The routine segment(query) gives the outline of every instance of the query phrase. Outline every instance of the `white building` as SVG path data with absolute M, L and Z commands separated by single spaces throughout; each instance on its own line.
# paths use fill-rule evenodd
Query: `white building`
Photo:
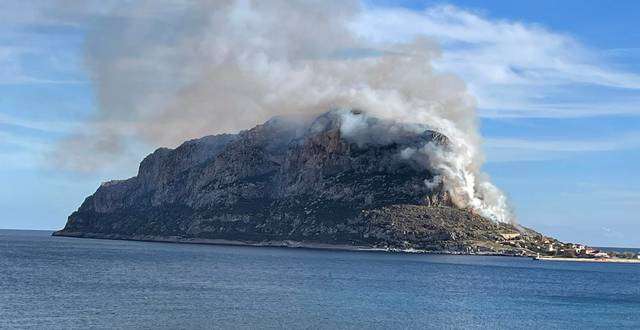
M 605 252 L 598 252 L 593 255 L 597 258 L 609 258 L 609 255 Z

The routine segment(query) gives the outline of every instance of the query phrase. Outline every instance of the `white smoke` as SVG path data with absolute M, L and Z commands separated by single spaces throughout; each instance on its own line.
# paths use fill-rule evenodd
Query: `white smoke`
M 358 36 L 351 26 L 363 9 L 359 2 L 299 1 L 192 1 L 180 6 L 170 6 L 162 1 L 128 2 L 111 15 L 118 20 L 105 20 L 92 27 L 87 42 L 87 63 L 95 84 L 100 110 L 88 130 L 80 132 L 69 140 L 82 153 L 81 143 L 94 150 L 95 144 L 119 146 L 128 139 L 138 139 L 153 145 L 175 145 L 187 139 L 205 135 L 245 129 L 277 115 L 304 113 L 321 113 L 334 108 L 362 109 L 372 116 L 408 123 L 419 123 L 446 135 L 451 140 L 447 148 L 433 144 L 405 153 L 408 158 L 417 153 L 428 154 L 429 166 L 438 175 L 436 181 L 424 183 L 431 186 L 442 184 L 457 205 L 500 222 L 514 221 L 503 194 L 480 173 L 482 159 L 475 112 L 475 100 L 467 93 L 464 82 L 453 75 L 434 72 L 430 62 L 440 54 L 437 45 L 426 38 L 400 44 L 383 44 Z M 345 121 L 345 130 L 357 129 L 362 123 Z
M 480 172 L 479 150 L 477 145 L 472 144 L 473 140 L 465 140 L 466 135 L 453 129 L 447 129 L 433 125 L 430 119 L 420 123 L 423 125 L 412 125 L 415 121 L 404 123 L 403 118 L 389 117 L 395 122 L 380 124 L 375 121 L 368 121 L 368 115 L 355 114 L 345 110 L 342 114 L 342 122 L 341 131 L 344 136 L 359 143 L 387 143 L 395 140 L 405 132 L 421 133 L 425 131 L 425 126 L 440 132 L 447 132 L 448 142 L 442 143 L 431 141 L 419 148 L 407 147 L 400 152 L 400 157 L 404 159 L 411 159 L 422 165 L 435 175 L 430 179 L 425 180 L 425 185 L 430 189 L 444 188 L 456 206 L 463 208 L 468 208 L 483 216 L 498 222 L 514 222 L 515 218 L 507 202 L 506 196 L 490 182 L 486 174 Z

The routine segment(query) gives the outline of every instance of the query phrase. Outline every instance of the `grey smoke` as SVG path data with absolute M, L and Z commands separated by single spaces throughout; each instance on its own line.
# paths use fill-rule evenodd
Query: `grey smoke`
M 277 115 L 321 113 L 331 109 L 362 109 L 372 116 L 391 120 L 404 125 L 419 124 L 443 133 L 451 142 L 447 149 L 432 144 L 406 153 L 405 157 L 429 156 L 427 165 L 438 173 L 438 182 L 425 182 L 429 185 L 442 184 L 460 207 L 470 208 L 497 221 L 514 221 L 503 194 L 479 172 L 482 162 L 474 99 L 467 92 L 463 81 L 454 75 L 434 72 L 430 62 L 440 54 L 437 44 L 425 38 L 396 44 L 375 43 L 360 36 L 350 25 L 363 11 L 362 5 L 354 1 L 208 1 L 187 1 L 178 5 L 171 1 L 124 2 L 90 24 L 86 45 L 86 62 L 97 96 L 99 111 L 85 129 L 70 137 L 61 146 L 59 156 L 67 165 L 89 169 L 123 153 L 129 141 L 140 141 L 153 146 L 175 146 L 185 140 L 206 135 L 246 129 Z M 343 129 L 345 134 L 362 134 L 368 125 L 346 114 Z

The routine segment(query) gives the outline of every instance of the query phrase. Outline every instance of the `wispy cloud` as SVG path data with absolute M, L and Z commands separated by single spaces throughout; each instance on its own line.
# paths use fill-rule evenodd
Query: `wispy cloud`
M 514 21 L 491 19 L 477 13 L 451 6 L 434 6 L 420 12 L 403 9 L 371 7 L 352 26 L 363 37 L 383 42 L 412 39 L 417 36 L 428 36 L 440 42 L 443 47 L 442 58 L 435 63 L 438 69 L 459 74 L 468 84 L 471 91 L 478 99 L 480 109 L 491 109 L 487 111 L 481 111 L 481 115 L 519 117 L 568 117 L 616 114 L 622 112 L 629 114 L 640 115 L 640 103 L 636 100 L 631 104 L 625 104 L 624 108 L 607 106 L 609 102 L 615 103 L 615 96 L 608 96 L 597 106 L 591 107 L 589 102 L 568 105 L 558 104 L 552 107 L 548 103 L 560 103 L 571 95 L 566 86 L 597 85 L 611 93 L 611 89 L 640 89 L 640 74 L 615 69 L 598 50 L 592 49 L 582 44 L 569 35 L 552 31 L 541 26 Z
M 629 132 L 618 136 L 600 137 L 597 139 L 564 139 L 560 140 L 501 138 L 486 138 L 484 146 L 488 155 L 488 159 L 492 162 L 523 161 L 536 161 L 563 158 L 578 154 L 586 153 L 636 149 L 640 148 L 640 132 Z
M 567 34 L 560 33 L 538 25 L 488 17 L 482 14 L 452 6 L 434 6 L 422 11 L 386 7 L 366 6 L 351 23 L 351 28 L 360 36 L 367 39 L 367 45 L 388 45 L 426 36 L 435 39 L 442 47 L 442 55 L 435 65 L 441 71 L 454 72 L 464 79 L 479 102 L 481 116 L 494 118 L 517 117 L 534 117 L 557 118 L 618 115 L 640 115 L 640 98 L 618 97 L 617 90 L 634 91 L 640 89 L 640 74 L 614 68 L 608 61 L 607 51 L 591 49 Z M 66 1 L 55 1 L 51 4 L 26 1 L 0 14 L 0 20 L 13 27 L 53 26 L 70 27 L 75 33 L 86 28 L 87 22 L 103 21 L 116 25 L 119 18 L 134 16 L 138 19 L 154 18 L 188 5 L 170 1 L 162 3 L 168 6 L 142 5 L 138 11 L 118 10 L 120 1 L 89 1 L 65 6 Z M 71 56 L 48 47 L 34 48 L 30 42 L 20 42 L 21 33 L 30 29 L 10 28 L 14 32 L 21 32 L 12 36 L 13 44 L 0 47 L 0 83 L 84 83 L 73 70 L 79 69 L 77 63 L 69 67 L 63 66 Z M 158 62 L 151 56 L 133 56 L 124 64 L 149 73 L 144 82 L 122 79 L 122 75 L 114 74 L 114 80 L 120 88 L 115 98 L 124 103 L 111 107 L 129 113 L 136 107 L 128 106 L 126 94 L 136 87 L 147 82 L 149 89 L 146 93 L 132 93 L 131 99 L 153 100 L 155 96 L 165 103 L 164 80 L 177 81 L 182 76 L 174 72 L 175 63 L 160 47 L 156 47 Z M 519 158 L 521 154 L 526 159 L 545 159 L 551 156 L 556 157 L 563 152 L 585 152 L 624 147 L 614 141 L 538 141 L 507 139 L 490 139 L 487 143 L 491 155 L 498 154 L 498 158 L 489 157 L 490 161 Z M 49 123 L 0 115 L 0 123 L 61 133 L 77 129 L 78 123 Z M 129 116 L 127 120 L 93 123 L 89 129 L 109 128 L 119 136 L 135 135 L 136 120 L 142 121 L 141 126 L 149 125 L 146 117 Z M 63 67 L 52 75 L 37 74 L 25 66 L 25 56 L 35 56 L 49 64 L 62 63 Z M 582 101 L 571 95 L 577 86 L 593 86 L 591 99 Z M 608 50 L 609 55 L 634 53 L 634 49 Z M 141 112 L 148 114 L 154 109 L 146 103 Z M 179 116 L 188 115 L 191 110 L 180 108 Z M 183 126 L 193 126 L 194 122 L 190 121 Z M 59 74 L 67 69 L 72 74 Z M 206 124 L 202 131 L 212 129 Z M 83 59 L 78 53 L 75 60 Z
M 640 147 L 640 133 L 634 133 L 612 138 L 593 140 L 554 140 L 548 141 L 542 140 L 504 139 L 494 138 L 486 139 L 486 144 L 492 148 L 507 148 L 533 150 L 557 152 L 593 152 L 632 149 Z
M 565 102 L 549 103 L 540 102 L 536 103 L 530 102 L 526 102 L 518 104 L 510 104 L 498 105 L 493 108 L 483 108 L 479 110 L 480 115 L 485 118 L 568 118 L 629 115 L 632 116 L 640 115 L 640 100 L 631 100 L 624 101 L 614 100 L 594 102 L 575 102 L 569 101 Z
M 636 207 L 640 206 L 640 187 L 635 186 L 635 187 L 630 184 L 622 185 L 613 185 L 609 184 L 584 182 L 576 185 L 574 189 L 562 192 L 561 195 L 564 198 L 581 200 L 589 197 L 590 203 L 601 205 L 603 208 L 615 206 L 620 207 Z M 585 196 L 585 191 L 589 192 L 588 197 Z
M 5 148 L 9 147 L 17 149 L 27 149 L 25 150 L 40 152 L 50 148 L 50 145 L 45 141 L 29 136 L 7 132 L 5 131 L 0 131 L 0 144 Z
M 4 131 L 0 131 L 0 162 L 3 170 L 16 169 L 35 169 L 41 167 L 45 154 L 51 151 L 53 145 L 46 141 L 29 136 L 16 134 Z
M 629 47 L 627 48 L 616 48 L 608 49 L 604 51 L 605 55 L 619 57 L 639 57 L 640 55 L 640 47 Z
M 82 126 L 81 122 L 68 120 L 67 121 L 53 120 L 37 120 L 29 118 L 19 117 L 0 113 L 0 125 L 5 125 L 20 128 L 40 131 L 46 133 L 70 133 Z
M 87 80 L 80 78 L 81 76 L 77 55 L 66 49 L 49 49 L 46 47 L 36 47 L 20 45 L 0 46 L 0 85 L 48 84 L 88 84 Z M 12 38 L 18 39 L 14 43 L 38 43 L 38 38 L 22 34 L 12 35 Z M 36 63 L 40 66 L 37 68 L 29 67 Z
M 52 1 L 46 2 L 26 0 L 3 3 L 3 9 L 0 13 L 0 85 L 74 84 L 85 84 L 89 81 L 83 76 L 82 67 L 82 56 L 79 56 L 83 31 L 78 28 L 72 28 L 74 21 L 62 18 L 62 16 L 52 14 L 64 7 L 60 1 Z

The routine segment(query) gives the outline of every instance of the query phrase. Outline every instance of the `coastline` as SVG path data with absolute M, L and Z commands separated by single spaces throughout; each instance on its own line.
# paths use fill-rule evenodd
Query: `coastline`
M 550 261 L 558 261 L 579 262 L 602 263 L 640 263 L 640 259 L 635 259 L 613 258 L 576 258 L 554 257 L 537 257 L 533 260 Z
M 405 249 L 395 248 L 384 248 L 358 245 L 336 244 L 293 241 L 292 240 L 276 241 L 247 242 L 245 241 L 221 239 L 189 238 L 173 236 L 135 235 L 129 236 L 113 234 L 107 234 L 72 232 L 53 231 L 52 236 L 62 237 L 115 240 L 184 244 L 216 245 L 229 246 L 264 247 L 287 248 L 294 248 L 320 250 L 370 252 L 403 253 L 420 254 L 461 255 L 520 257 L 531 257 L 511 254 L 504 254 L 492 252 L 483 252 L 467 253 L 458 251 L 438 250 Z
M 488 256 L 516 257 L 521 258 L 523 257 L 538 261 L 556 261 L 598 263 L 636 263 L 640 264 L 640 259 L 606 258 L 573 258 L 542 256 L 538 257 L 523 255 L 519 255 L 491 252 L 474 252 L 470 253 L 458 251 L 442 250 L 432 250 L 389 248 L 385 248 L 359 245 L 337 244 L 310 242 L 304 242 L 289 240 L 265 241 L 258 242 L 222 239 L 190 238 L 175 236 L 133 235 L 104 234 L 94 233 L 70 232 L 54 231 L 51 236 L 94 239 L 115 240 L 163 243 L 209 245 L 256 247 L 292 248 L 320 250 L 363 252 L 405 253 L 412 254 L 449 255 Z

